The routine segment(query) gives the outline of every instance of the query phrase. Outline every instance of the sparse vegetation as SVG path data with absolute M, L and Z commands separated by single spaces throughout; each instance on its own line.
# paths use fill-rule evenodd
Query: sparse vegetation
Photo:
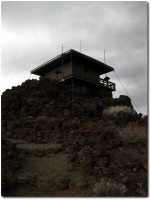
M 113 180 L 107 180 L 102 178 L 100 181 L 95 184 L 93 190 L 96 196 L 109 197 L 124 197 L 126 194 L 126 190 L 127 192 L 126 186 L 121 184 L 121 183 L 114 182 Z
M 112 106 L 108 108 L 103 111 L 103 115 L 113 121 L 117 124 L 121 125 L 122 124 L 134 121 L 136 121 L 137 117 L 137 115 L 136 111 L 131 108 L 133 107 L 127 106 Z
M 119 132 L 120 137 L 124 142 L 129 143 L 141 143 L 146 144 L 147 142 L 147 127 L 145 126 L 139 126 L 136 124 L 131 124 L 127 125 L 124 129 L 122 128 Z
M 136 113 L 131 107 L 125 106 L 112 106 L 103 111 L 104 115 L 110 116 L 117 117 L 117 115 L 121 112 L 135 114 Z

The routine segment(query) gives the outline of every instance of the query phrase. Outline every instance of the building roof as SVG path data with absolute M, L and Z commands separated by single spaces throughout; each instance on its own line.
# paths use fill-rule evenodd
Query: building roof
M 65 64 L 71 61 L 71 60 L 78 63 L 85 64 L 85 66 L 91 66 L 99 71 L 100 75 L 103 74 L 110 72 L 114 70 L 115 69 L 97 60 L 82 53 L 76 51 L 72 49 L 63 53 L 63 64 Z M 62 54 L 61 54 L 57 56 L 41 65 L 32 70 L 31 69 L 31 74 L 34 74 L 42 76 L 46 74 L 48 72 L 57 67 L 62 65 Z

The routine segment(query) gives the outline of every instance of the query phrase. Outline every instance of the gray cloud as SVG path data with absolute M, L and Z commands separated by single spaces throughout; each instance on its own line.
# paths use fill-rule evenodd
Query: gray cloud
M 103 51 L 106 50 L 106 59 L 108 64 L 115 68 L 116 72 L 131 96 L 139 107 L 142 112 L 146 114 L 147 104 L 147 6 L 148 6 L 146 2 L 130 2 L 126 1 L 116 2 L 58 2 L 49 1 L 45 2 L 4 2 L 2 4 L 2 76 L 2 91 L 14 85 L 21 84 L 24 80 L 28 78 L 30 70 L 57 55 L 61 53 L 61 49 L 59 45 L 64 44 L 66 48 L 63 50 L 68 50 L 72 48 L 79 51 L 79 47 L 80 39 L 82 42 L 82 52 L 99 60 L 103 61 Z M 125 92 L 112 72 L 110 75 L 111 79 L 117 83 L 117 90 L 114 95 L 115 97 Z

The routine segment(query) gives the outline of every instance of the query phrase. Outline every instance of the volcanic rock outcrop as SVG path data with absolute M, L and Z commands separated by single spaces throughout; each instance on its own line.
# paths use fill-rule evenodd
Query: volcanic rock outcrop
M 93 196 L 98 195 L 93 188 L 96 182 L 103 179 L 118 182 L 123 185 L 123 193 L 108 194 L 108 196 L 147 196 L 147 129 L 140 122 L 142 118 L 137 113 L 131 117 L 123 119 L 123 114 L 116 123 L 112 121 L 103 115 L 103 110 L 111 106 L 127 106 L 133 108 L 131 101 L 127 96 L 121 96 L 116 99 L 109 97 L 102 98 L 102 92 L 97 90 L 89 91 L 92 89 L 85 86 L 69 83 L 57 83 L 51 80 L 44 79 L 42 80 L 27 80 L 20 86 L 14 87 L 5 91 L 2 95 L 2 196 L 40 196 L 38 195 L 54 196 L 60 195 L 67 196 L 80 196 L 78 195 Z M 58 167 L 58 173 L 55 179 L 49 171 L 47 173 L 42 171 L 42 167 L 47 168 L 44 163 L 48 163 L 52 165 L 56 166 L 53 170 Z M 34 162 L 38 162 L 37 174 L 33 175 L 31 171 Z M 54 163 L 59 163 L 59 158 L 63 165 L 64 173 L 62 177 L 60 166 Z M 29 193 L 24 191 L 27 184 L 33 189 Z M 48 174 L 48 180 L 43 180 L 42 175 L 40 175 L 38 170 L 41 170 L 43 177 Z M 74 173 L 79 173 L 79 179 L 75 179 Z M 139 132 L 134 135 L 135 130 L 139 131 L 142 130 L 142 134 Z M 29 172 L 25 169 L 28 162 Z M 129 131 L 130 137 L 125 130 Z M 11 170 L 8 166 L 13 166 Z M 65 191 L 60 194 L 59 191 Z M 139 122 L 141 125 L 138 129 Z M 85 193 L 81 194 L 84 189 Z

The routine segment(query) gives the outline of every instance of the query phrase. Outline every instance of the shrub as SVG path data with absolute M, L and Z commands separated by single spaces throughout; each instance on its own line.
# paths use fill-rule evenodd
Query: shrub
M 102 179 L 94 185 L 94 189 L 93 190 L 96 196 L 110 197 L 114 197 L 125 196 L 126 194 L 126 186 L 121 184 L 122 183 L 113 182 L 112 180 L 108 180 Z
M 103 111 L 104 114 L 108 116 L 113 115 L 111 116 L 115 116 L 119 114 L 120 112 L 133 113 L 136 111 L 132 110 L 132 108 L 127 106 L 112 106 Z
M 129 125 L 125 127 L 126 128 L 120 130 L 119 133 L 120 138 L 125 142 L 130 143 L 138 143 L 138 142 L 142 144 L 147 144 L 147 128 L 146 126 L 142 126 L 134 125 L 129 124 Z
M 119 124 L 123 123 L 121 124 L 132 121 L 136 121 L 137 117 L 137 115 L 136 111 L 134 111 L 131 107 L 125 106 L 112 106 L 108 108 L 103 111 L 103 115 L 114 121 L 115 123 Z

